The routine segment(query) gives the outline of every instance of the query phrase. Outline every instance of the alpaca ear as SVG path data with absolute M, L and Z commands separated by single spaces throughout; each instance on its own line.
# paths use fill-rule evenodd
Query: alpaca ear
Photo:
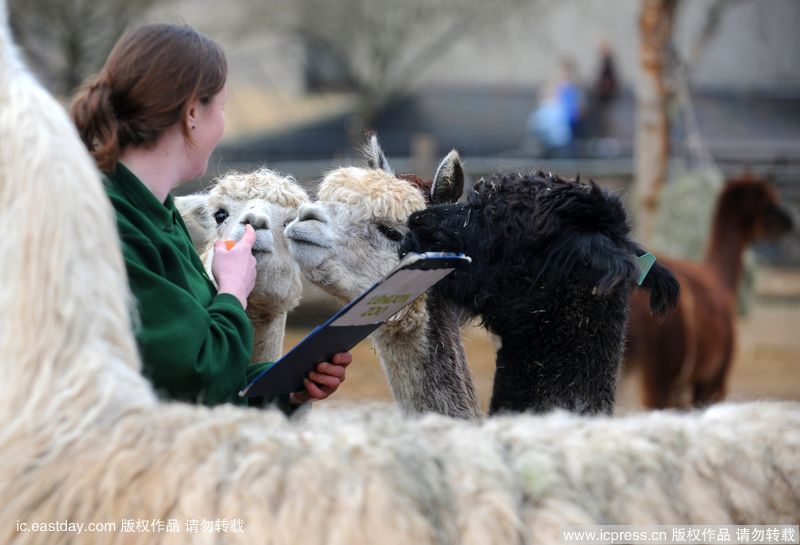
M 650 307 L 652 312 L 657 315 L 663 315 L 677 304 L 680 291 L 680 285 L 670 270 L 656 261 L 651 268 L 645 277 L 641 286 L 650 292 Z
M 608 296 L 622 285 L 632 282 L 635 278 L 637 269 L 629 253 L 620 248 L 604 235 L 598 235 L 585 238 L 585 242 L 575 242 L 571 245 L 573 254 L 570 258 L 577 264 L 581 263 L 587 263 L 597 276 L 595 280 L 596 293 L 603 297 Z M 566 245 L 565 249 L 570 249 L 570 245 Z
M 202 252 L 213 240 L 215 236 L 213 221 L 208 206 L 208 194 L 195 194 L 191 195 L 174 197 L 175 205 L 180 214 L 186 226 L 194 246 L 198 253 Z
M 208 194 L 200 193 L 191 195 L 177 196 L 174 199 L 175 205 L 181 215 L 184 219 L 195 220 L 199 220 L 210 225 L 210 216 L 208 213 Z
M 431 186 L 430 195 L 431 204 L 452 203 L 457 201 L 461 196 L 464 186 L 464 174 L 459 154 L 456 150 L 452 150 L 448 154 L 442 161 L 437 169 Z
M 369 168 L 382 170 L 390 174 L 394 174 L 393 170 L 389 164 L 381 148 L 376 135 L 371 133 L 367 144 L 363 147 L 363 152 L 367 160 L 367 164 Z

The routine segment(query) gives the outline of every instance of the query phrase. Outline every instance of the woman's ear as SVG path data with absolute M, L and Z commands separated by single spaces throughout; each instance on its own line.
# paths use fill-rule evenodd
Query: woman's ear
M 192 130 L 196 128 L 199 113 L 199 109 L 200 101 L 196 99 L 189 104 L 186 113 L 186 124 L 188 129 Z

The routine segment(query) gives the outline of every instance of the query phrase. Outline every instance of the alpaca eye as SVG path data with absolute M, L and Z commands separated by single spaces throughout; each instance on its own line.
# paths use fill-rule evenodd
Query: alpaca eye
M 403 237 L 402 233 L 396 229 L 382 224 L 378 224 L 377 227 L 378 231 L 382 233 L 385 237 L 392 241 L 397 242 L 401 241 Z
M 227 219 L 229 215 L 227 211 L 223 209 L 221 209 L 214 213 L 214 218 L 217 224 L 218 225 L 222 223 Z

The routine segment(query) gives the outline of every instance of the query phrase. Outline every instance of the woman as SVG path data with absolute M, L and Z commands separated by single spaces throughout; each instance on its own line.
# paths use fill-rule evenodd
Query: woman
M 103 175 L 106 191 L 115 209 L 130 285 L 138 305 L 137 340 L 143 362 L 143 371 L 158 390 L 170 398 L 213 405 L 227 402 L 242 403 L 237 393 L 246 384 L 247 374 L 261 371 L 266 363 L 248 369 L 252 351 L 253 330 L 245 311 L 248 296 L 255 283 L 255 261 L 251 249 L 256 235 L 249 225 L 243 237 L 229 252 L 222 243 L 215 248 L 212 270 L 218 289 L 211 283 L 190 241 L 188 233 L 169 193 L 172 189 L 205 173 L 210 155 L 223 135 L 227 66 L 223 51 L 214 41 L 187 26 L 157 24 L 143 26 L 121 37 L 99 74 L 80 88 L 71 106 L 72 119 Z M 305 390 L 289 396 L 294 405 L 330 396 L 344 380 L 350 353 L 337 354 L 331 363 L 321 363 L 305 382 Z

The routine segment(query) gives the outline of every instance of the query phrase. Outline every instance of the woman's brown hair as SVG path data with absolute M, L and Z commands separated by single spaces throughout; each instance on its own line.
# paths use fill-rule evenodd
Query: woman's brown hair
M 76 94 L 70 108 L 70 113 L 81 137 L 101 170 L 110 171 L 114 169 L 122 150 L 128 146 L 152 146 L 166 129 L 186 119 L 189 106 L 196 98 L 205 104 L 224 87 L 227 75 L 227 63 L 223 51 L 214 41 L 188 26 L 152 24 L 140 27 L 125 34 L 116 44 L 100 72 L 85 82 Z M 181 123 L 182 130 L 185 141 L 194 144 L 186 123 Z

